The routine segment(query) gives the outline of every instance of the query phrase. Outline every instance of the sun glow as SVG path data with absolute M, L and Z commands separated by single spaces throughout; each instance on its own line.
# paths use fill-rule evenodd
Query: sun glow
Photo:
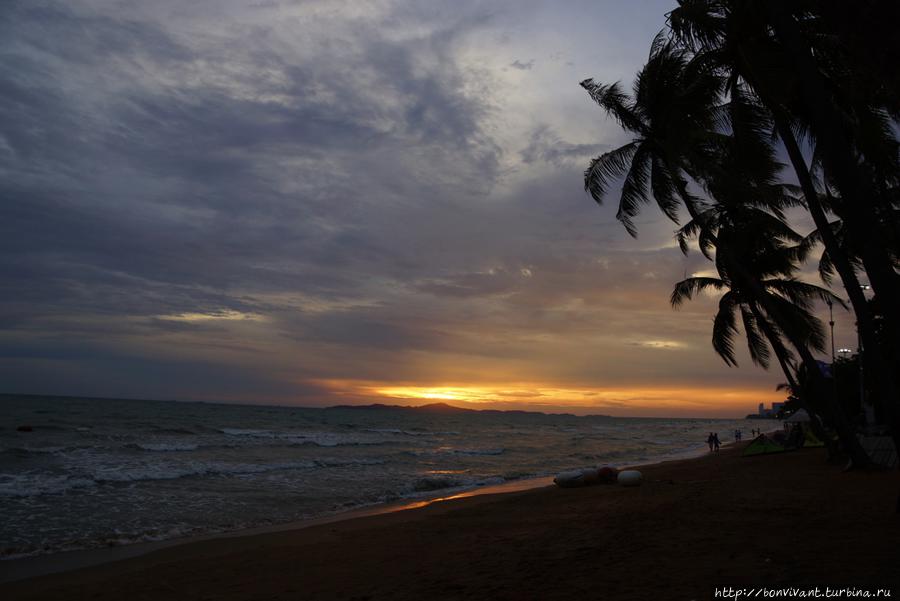
M 485 409 L 514 409 L 550 412 L 597 413 L 616 415 L 653 415 L 666 416 L 689 415 L 721 415 L 738 416 L 752 412 L 758 403 L 782 399 L 781 395 L 764 389 L 706 388 L 626 388 L 556 387 L 532 383 L 519 383 L 511 385 L 460 385 L 426 386 L 407 384 L 390 385 L 332 380 L 326 386 L 341 395 L 354 398 L 356 402 L 377 402 L 389 404 L 420 405 L 436 402 L 445 402 L 458 406 Z
M 471 388 L 417 387 L 389 387 L 387 388 L 377 388 L 373 392 L 378 395 L 398 399 L 421 399 L 447 401 L 460 401 L 470 403 L 482 402 L 481 398 L 485 393 L 487 389 Z

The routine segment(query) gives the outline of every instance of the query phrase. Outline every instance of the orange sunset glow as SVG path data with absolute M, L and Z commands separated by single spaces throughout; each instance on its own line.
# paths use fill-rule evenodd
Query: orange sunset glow
M 363 398 L 375 403 L 417 406 L 439 402 L 465 408 L 478 409 L 526 410 L 549 412 L 565 412 L 579 415 L 602 414 L 617 416 L 692 416 L 731 417 L 750 411 L 760 402 L 769 403 L 783 399 L 783 394 L 774 390 L 722 388 L 622 388 L 618 389 L 564 388 L 543 386 L 538 383 L 501 384 L 472 386 L 458 385 L 424 386 L 418 385 L 386 385 L 375 382 L 321 381 L 321 385 L 328 388 L 336 399 L 342 397 L 358 402 Z

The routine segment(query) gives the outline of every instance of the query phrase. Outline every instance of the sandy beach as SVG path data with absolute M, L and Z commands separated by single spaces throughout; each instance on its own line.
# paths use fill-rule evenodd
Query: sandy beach
M 893 587 L 900 585 L 896 551 L 900 542 L 900 517 L 892 512 L 898 482 L 894 472 L 843 472 L 839 466 L 826 464 L 821 449 L 743 459 L 735 446 L 714 455 L 644 467 L 645 483 L 639 488 L 600 486 L 577 489 L 545 488 L 448 500 L 414 509 L 339 521 L 296 530 L 187 543 L 126 560 L 2 585 L 4 599 L 565 599 L 714 599 L 716 587 Z

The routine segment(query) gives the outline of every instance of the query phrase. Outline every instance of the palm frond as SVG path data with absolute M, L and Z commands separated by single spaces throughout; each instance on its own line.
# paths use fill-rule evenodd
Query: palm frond
M 736 306 L 734 293 L 728 292 L 719 300 L 719 309 L 716 314 L 713 321 L 712 344 L 715 351 L 729 366 L 738 366 L 734 352 L 734 337 L 739 333 L 736 326 L 735 313 Z
M 748 306 L 741 305 L 740 310 L 745 334 L 748 344 L 748 348 L 752 361 L 765 369 L 769 368 L 770 351 L 765 337 L 761 332 L 755 316 Z
M 598 204 L 602 203 L 611 181 L 620 178 L 628 171 L 632 158 L 638 147 L 638 142 L 630 142 L 617 149 L 607 152 L 592 160 L 584 175 L 584 181 L 585 189 Z
M 631 236 L 636 237 L 637 233 L 636 228 L 633 223 L 632 218 L 638 214 L 641 205 L 648 202 L 648 182 L 650 174 L 650 167 L 651 155 L 642 144 L 635 151 L 631 158 L 631 162 L 623 183 L 618 210 L 616 217 L 623 225 Z
M 813 300 L 820 300 L 827 303 L 834 303 L 846 309 L 847 305 L 843 300 L 828 289 L 792 278 L 764 280 L 763 285 L 766 289 L 775 291 L 794 304 L 805 309 L 810 307 Z
M 622 90 L 618 82 L 611 84 L 600 84 L 589 78 L 579 84 L 589 93 L 590 97 L 618 122 L 622 127 L 628 131 L 636 133 L 643 133 L 644 125 L 635 113 L 633 106 L 627 93 Z
M 685 300 L 689 300 L 704 290 L 709 289 L 721 290 L 726 287 L 726 283 L 718 278 L 700 277 L 692 277 L 681 281 L 676 284 L 670 298 L 670 304 L 674 307 L 679 307 Z

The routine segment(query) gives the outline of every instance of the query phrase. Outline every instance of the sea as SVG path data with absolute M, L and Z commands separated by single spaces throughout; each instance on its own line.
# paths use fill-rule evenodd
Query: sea
M 60 552 L 214 534 L 301 521 L 379 504 L 444 496 L 498 484 L 552 475 L 560 471 L 604 465 L 631 466 L 704 453 L 709 432 L 717 431 L 723 442 L 732 440 L 735 428 L 747 432 L 758 424 L 742 420 L 630 418 L 537 413 L 394 408 L 307 408 L 186 402 L 19 396 L 0 396 L 0 557 L 5 560 Z

